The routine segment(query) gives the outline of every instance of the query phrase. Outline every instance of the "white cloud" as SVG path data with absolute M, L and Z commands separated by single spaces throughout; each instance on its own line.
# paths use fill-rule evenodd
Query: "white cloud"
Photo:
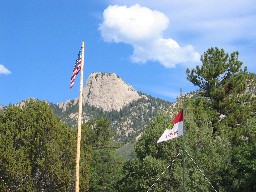
M 152 11 L 149 9 L 144 7 L 140 7 L 138 4 L 130 7 L 122 6 L 109 6 L 104 12 L 104 19 L 103 24 L 100 25 L 100 29 L 102 33 L 103 38 L 107 41 L 131 43 L 139 41 L 145 41 L 145 39 L 154 39 L 161 35 L 161 32 L 167 28 L 169 21 L 167 17 L 163 13 L 156 11 Z
M 103 38 L 107 42 L 123 43 L 130 44 L 134 49 L 131 58 L 133 62 L 144 63 L 148 61 L 156 61 L 168 68 L 175 67 L 176 64 L 187 63 L 185 64 L 192 63 L 199 61 L 200 56 L 194 49 L 191 45 L 187 45 L 182 47 L 173 39 L 169 38 L 167 39 L 163 37 L 163 32 L 168 28 L 169 24 L 169 20 L 167 16 L 161 12 L 154 10 L 135 4 L 135 5 L 129 7 L 125 6 L 117 6 L 119 5 L 110 6 L 104 11 L 103 16 L 103 21 L 100 25 L 99 29 Z
M 10 74 L 11 73 L 4 65 L 0 64 L 0 74 Z
M 252 69 L 256 69 L 254 62 L 256 57 L 255 53 L 256 45 L 256 25 L 254 25 L 256 18 L 256 1 L 252 0 L 206 0 L 182 0 L 184 1 L 176 0 L 131 0 L 109 0 L 110 4 L 125 4 L 128 6 L 134 5 L 137 1 L 142 6 L 158 10 L 165 14 L 170 19 L 171 27 L 165 30 L 165 34 L 170 34 L 180 45 L 192 44 L 195 49 L 201 54 L 209 48 L 217 46 L 217 47 L 221 48 L 230 53 L 234 51 L 239 51 L 240 60 L 244 61 L 245 65 Z

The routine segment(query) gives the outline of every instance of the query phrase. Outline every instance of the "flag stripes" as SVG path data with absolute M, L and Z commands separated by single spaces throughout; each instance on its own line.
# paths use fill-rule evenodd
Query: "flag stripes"
M 78 57 L 75 63 L 73 71 L 71 78 L 70 86 L 70 90 L 73 86 L 75 81 L 76 75 L 80 72 L 81 68 L 82 60 L 81 48 L 78 54 Z

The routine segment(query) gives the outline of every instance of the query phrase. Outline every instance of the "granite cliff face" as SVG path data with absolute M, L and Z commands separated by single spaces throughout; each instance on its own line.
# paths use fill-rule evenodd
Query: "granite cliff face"
M 101 109 L 104 111 L 120 111 L 124 107 L 130 103 L 139 99 L 146 96 L 140 94 L 130 85 L 126 83 L 119 77 L 115 73 L 111 73 L 93 72 L 88 78 L 85 86 L 83 90 L 83 106 L 88 105 Z M 62 103 L 57 103 L 58 107 L 65 111 L 71 106 L 77 105 L 79 100 L 77 97 L 76 99 L 72 100 L 68 100 Z
M 135 90 L 132 86 L 127 84 L 124 80 L 114 73 L 93 72 L 87 79 L 83 92 L 83 105 L 82 124 L 89 120 L 102 116 L 106 116 L 111 122 L 111 128 L 115 133 L 114 140 L 126 143 L 130 142 L 139 138 L 145 127 L 157 113 L 159 111 L 166 111 L 171 104 L 171 103 L 160 99 L 154 98 L 149 95 L 142 94 Z M 66 123 L 72 127 L 77 127 L 78 111 L 78 98 L 72 100 L 68 100 L 65 102 L 51 105 L 57 115 Z
M 131 86 L 126 83 L 119 77 L 114 73 L 105 73 L 93 72 L 88 78 L 86 82 L 86 85 L 83 92 L 83 96 L 84 100 L 83 103 L 87 103 L 92 106 L 103 109 L 105 111 L 112 111 L 114 110 L 119 111 L 125 106 L 132 102 L 142 98 L 136 90 Z

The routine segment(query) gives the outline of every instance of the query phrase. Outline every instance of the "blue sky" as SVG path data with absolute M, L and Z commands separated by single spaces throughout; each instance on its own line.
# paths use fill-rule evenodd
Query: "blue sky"
M 76 57 L 81 45 L 81 41 L 85 41 L 85 72 L 84 77 L 85 81 L 91 72 L 114 72 L 137 90 L 165 100 L 175 101 L 181 87 L 184 93 L 197 89 L 191 83 L 186 80 L 186 68 L 192 68 L 200 64 L 200 57 L 209 47 L 217 47 L 222 48 L 227 52 L 240 51 L 239 59 L 244 62 L 250 72 L 256 73 L 256 24 L 256 2 L 252 0 L 206 0 L 157 0 L 90 0 L 0 0 L 0 104 L 4 105 L 13 104 L 31 97 L 49 101 L 55 103 L 77 98 L 79 94 L 79 81 L 77 77 L 73 90 L 69 89 L 70 79 Z

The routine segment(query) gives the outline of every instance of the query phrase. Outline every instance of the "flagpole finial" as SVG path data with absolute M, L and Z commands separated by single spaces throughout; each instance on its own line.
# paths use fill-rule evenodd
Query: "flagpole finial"
M 82 44 L 81 49 L 84 49 L 84 41 L 82 41 Z

